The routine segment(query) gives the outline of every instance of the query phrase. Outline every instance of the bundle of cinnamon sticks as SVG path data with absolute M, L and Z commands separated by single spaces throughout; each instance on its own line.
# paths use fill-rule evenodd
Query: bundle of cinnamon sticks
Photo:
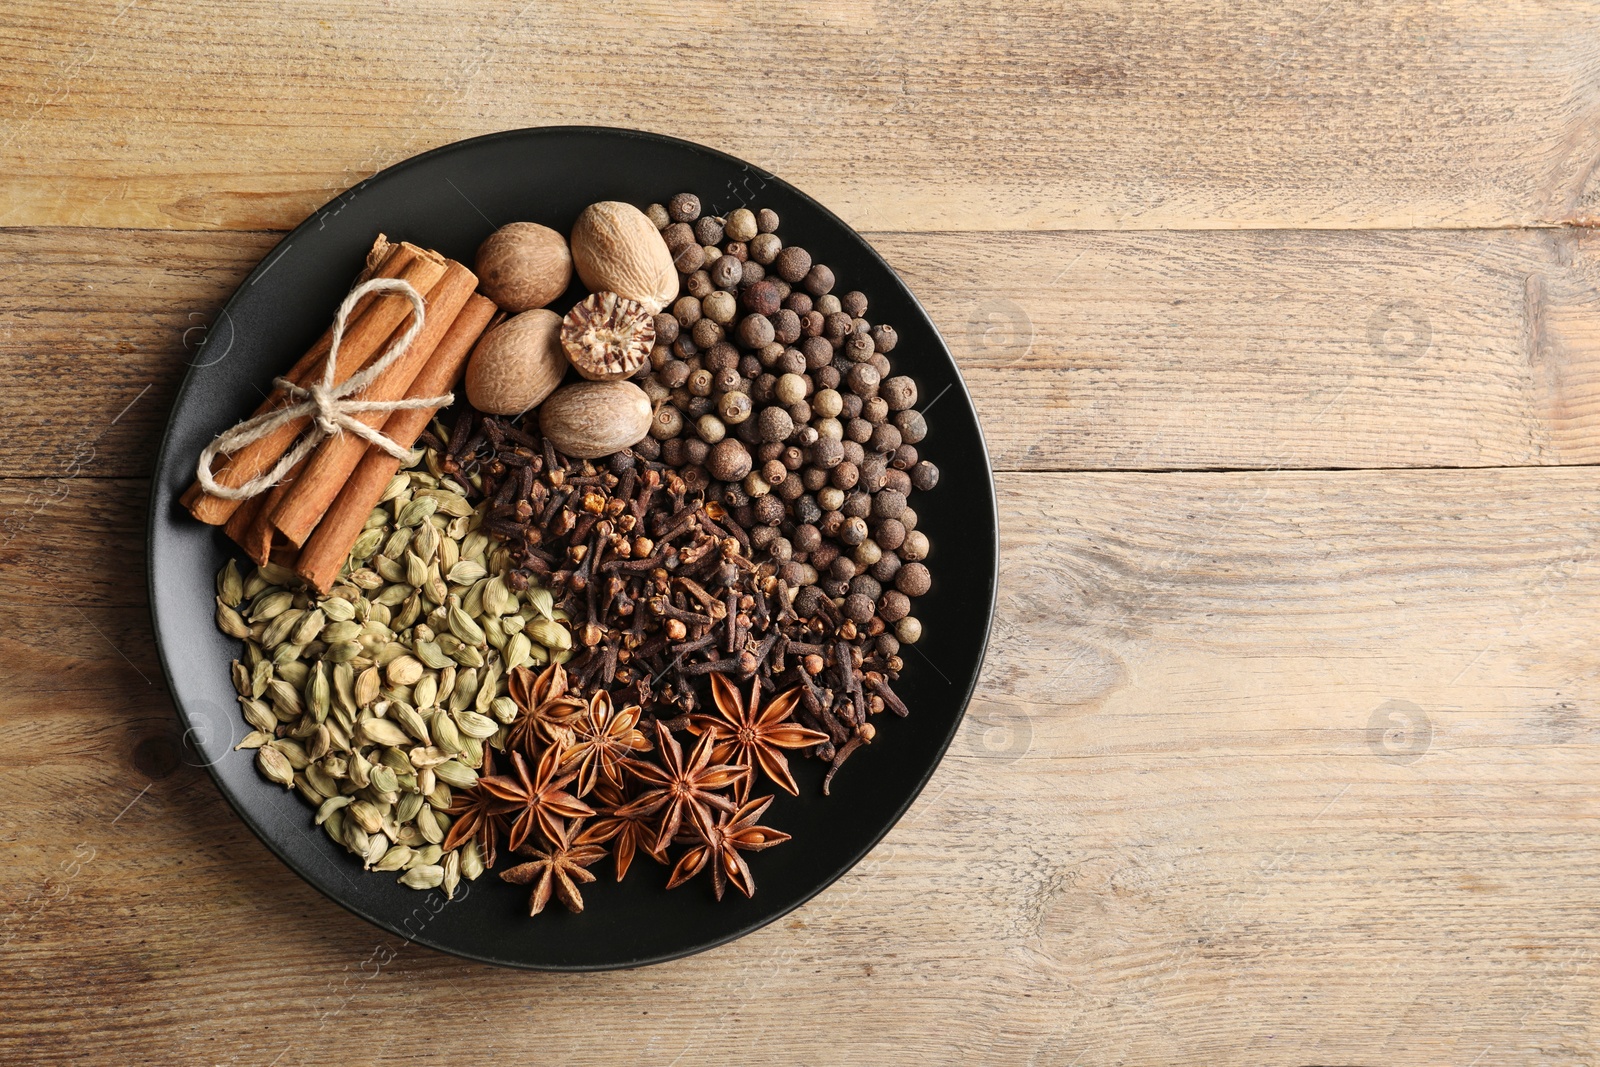
M 200 522 L 222 526 L 255 562 L 287 565 L 319 590 L 326 593 L 401 461 L 350 432 L 324 438 L 314 451 L 273 488 L 245 500 L 230 500 L 207 493 L 196 481 L 180 500 Z M 387 401 L 438 396 L 456 385 L 475 343 L 497 313 L 493 302 L 474 292 L 479 280 L 471 270 L 434 252 L 409 243 L 393 244 L 380 234 L 370 253 L 362 278 L 405 279 L 425 300 L 424 326 L 412 343 L 359 397 L 364 400 Z M 349 318 L 335 358 L 334 383 L 343 383 L 382 355 L 406 331 L 412 311 L 410 301 L 400 294 L 368 294 L 358 302 Z M 231 488 L 243 485 L 277 465 L 307 428 L 309 418 L 295 419 L 219 460 L 211 472 L 218 483 Z M 406 449 L 411 447 L 437 409 L 418 408 L 365 413 L 360 419 Z M 283 377 L 304 387 L 320 377 L 332 349 L 331 327 Z M 257 415 L 285 408 L 291 400 L 277 389 L 258 407 Z

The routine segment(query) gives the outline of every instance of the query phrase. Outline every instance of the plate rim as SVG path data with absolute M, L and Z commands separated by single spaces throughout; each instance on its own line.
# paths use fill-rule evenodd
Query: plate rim
M 303 230 L 322 225 L 327 214 L 374 182 L 438 157 L 494 141 L 568 134 L 609 136 L 673 146 L 718 159 L 781 186 L 805 202 L 858 241 L 867 254 L 897 282 L 916 311 L 925 319 L 955 371 L 954 387 L 959 389 L 974 417 L 988 502 L 995 520 L 989 532 L 993 560 L 986 576 L 987 604 L 973 675 L 958 699 L 959 708 L 928 766 L 870 839 L 841 865 L 785 907 L 712 938 L 677 950 L 596 964 L 544 964 L 492 956 L 440 943 L 421 932 L 412 934 L 318 884 L 284 853 L 210 761 L 203 764 L 215 787 L 253 834 L 290 872 L 344 910 L 410 944 L 418 944 L 442 954 L 503 968 L 539 973 L 594 973 L 641 968 L 694 956 L 728 944 L 780 920 L 811 901 L 860 864 L 904 818 L 942 763 L 962 726 L 983 672 L 992 638 L 998 598 L 1000 546 L 998 500 L 993 465 L 981 420 L 956 356 L 917 295 L 870 241 L 820 201 L 782 178 L 729 153 L 671 135 L 625 127 L 569 124 L 501 130 L 446 143 L 391 164 L 341 191 L 312 212 L 279 240 L 235 287 L 217 311 L 214 322 L 223 318 L 256 278 L 272 267 L 279 255 Z M 160 521 L 158 488 L 172 442 L 172 425 L 197 370 L 207 365 L 192 358 L 174 394 L 152 468 L 146 525 L 145 575 L 152 632 L 168 693 L 187 741 L 197 726 L 170 681 L 174 673 L 162 627 L 156 583 L 154 546 Z

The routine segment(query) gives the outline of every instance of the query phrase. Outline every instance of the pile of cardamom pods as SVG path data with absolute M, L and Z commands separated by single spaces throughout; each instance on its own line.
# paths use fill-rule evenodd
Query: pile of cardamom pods
M 572 637 L 548 590 L 532 586 L 519 594 L 507 584 L 508 551 L 479 530 L 486 504 L 474 509 L 460 484 L 439 475 L 438 457 L 419 449 L 391 482 L 326 598 L 301 590 L 291 570 L 267 563 L 245 578 L 231 559 L 217 575 L 216 622 L 221 631 L 244 642 L 243 656 L 231 664 L 233 682 L 250 732 L 235 749 L 253 749 L 262 775 L 297 792 L 316 809 L 315 823 L 374 871 L 401 871 L 400 883 L 415 889 L 441 888 L 452 896 L 461 879 L 475 880 L 485 869 L 475 841 L 445 853 L 454 790 L 475 785 L 487 745 L 500 749 L 519 709 L 507 693 L 506 676 L 517 666 L 564 662 L 572 655 Z

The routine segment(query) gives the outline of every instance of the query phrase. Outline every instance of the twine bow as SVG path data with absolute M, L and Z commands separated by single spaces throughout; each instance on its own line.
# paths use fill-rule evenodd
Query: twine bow
M 403 461 L 409 450 L 353 416 L 357 413 L 443 407 L 453 402 L 453 395 L 385 401 L 351 399 L 369 387 L 408 349 L 424 326 L 425 312 L 424 300 L 407 280 L 391 278 L 373 278 L 354 287 L 341 304 L 334 319 L 331 343 L 320 380 L 305 388 L 280 376 L 272 384 L 292 401 L 289 405 L 251 418 L 222 433 L 203 450 L 197 464 L 197 480 L 206 493 L 228 500 L 244 500 L 274 486 L 326 439 L 347 431 Z M 407 297 L 412 306 L 412 321 L 400 338 L 376 361 L 338 386 L 334 383 L 339 349 L 347 320 L 356 302 L 367 293 L 391 291 Z M 270 470 L 236 487 L 225 486 L 214 479 L 211 468 L 216 455 L 231 455 L 292 421 L 310 417 L 311 423 L 299 440 Z

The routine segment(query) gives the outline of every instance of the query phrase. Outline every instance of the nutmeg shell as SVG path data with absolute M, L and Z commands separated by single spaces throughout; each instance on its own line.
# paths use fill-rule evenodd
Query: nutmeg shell
M 585 286 L 593 292 L 612 292 L 643 304 L 652 314 L 660 311 L 678 296 L 679 278 L 672 254 L 660 232 L 645 214 L 629 203 L 605 201 L 589 205 L 580 215 L 571 232 L 570 248 L 574 267 Z
M 636 444 L 648 434 L 652 419 L 651 404 L 643 389 L 629 381 L 584 381 L 569 384 L 558 389 L 545 400 L 538 412 L 540 431 L 558 451 L 575 458 L 594 459 L 609 455 Z
M 568 363 L 559 338 L 561 317 L 546 309 L 533 309 L 514 316 L 488 332 L 479 340 L 469 360 L 464 381 L 468 399 L 479 411 L 504 415 L 518 414 L 541 403 L 557 388 L 567 369 Z
M 546 306 L 563 293 L 571 281 L 573 262 L 566 240 L 558 231 L 536 223 L 516 222 L 503 226 L 490 235 L 479 247 L 474 264 L 482 291 L 502 309 L 515 313 Z

